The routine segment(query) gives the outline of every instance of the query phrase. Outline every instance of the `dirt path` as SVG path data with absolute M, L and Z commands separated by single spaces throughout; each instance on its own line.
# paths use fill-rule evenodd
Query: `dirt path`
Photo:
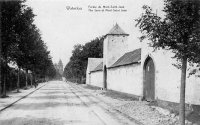
M 77 87 L 67 83 L 59 81 L 53 81 L 55 82 L 50 82 L 45 86 L 35 92 L 24 99 L 18 102 L 14 105 L 0 113 L 0 125 L 66 125 L 70 124 L 74 125 L 121 125 L 128 124 L 135 125 L 134 121 L 111 109 L 109 106 Z

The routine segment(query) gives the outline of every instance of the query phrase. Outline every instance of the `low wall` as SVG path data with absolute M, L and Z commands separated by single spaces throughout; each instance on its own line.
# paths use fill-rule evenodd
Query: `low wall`
M 142 96 L 142 74 L 141 65 L 139 64 L 133 64 L 129 65 L 123 66 L 111 68 L 107 70 L 107 88 L 113 90 L 126 93 L 132 94 L 138 96 Z
M 90 85 L 100 87 L 102 88 L 103 86 L 103 71 L 94 71 L 96 72 L 91 72 L 90 75 Z

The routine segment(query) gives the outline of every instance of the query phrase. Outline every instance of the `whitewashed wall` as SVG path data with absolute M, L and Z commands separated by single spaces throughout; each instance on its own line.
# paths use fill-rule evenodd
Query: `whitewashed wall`
M 86 73 L 86 84 L 91 84 L 91 78 L 90 80 L 91 75 L 90 77 L 90 72 L 93 70 L 101 63 L 103 59 L 101 58 L 88 58 L 88 61 Z
M 142 83 L 141 85 L 142 79 L 142 74 L 141 65 L 139 64 L 131 64 L 133 65 L 122 66 L 108 69 L 107 72 L 107 88 L 113 90 L 126 93 L 132 94 L 138 96 L 142 96 Z
M 143 69 L 145 59 L 146 59 L 148 55 L 153 59 L 155 67 L 155 98 L 157 99 L 174 102 L 179 102 L 180 91 L 180 87 L 181 71 L 171 64 L 177 64 L 176 59 L 172 59 L 171 56 L 172 58 L 174 54 L 170 51 L 162 50 L 157 50 L 153 52 L 153 50 L 152 48 L 148 46 L 147 41 L 142 43 L 142 59 L 141 64 Z M 199 78 L 195 75 L 192 76 L 188 78 L 187 77 L 186 90 L 186 102 L 192 104 L 200 104 L 200 78 Z M 143 81 L 142 84 L 143 86 Z
M 96 72 L 91 72 L 90 77 L 90 85 L 100 87 L 102 88 L 103 86 L 103 71 L 94 71 Z
M 107 35 L 104 41 L 103 50 L 103 58 L 104 56 L 103 61 L 105 66 L 109 67 L 113 64 L 123 55 L 127 52 L 128 45 L 127 43 L 128 37 L 125 35 Z

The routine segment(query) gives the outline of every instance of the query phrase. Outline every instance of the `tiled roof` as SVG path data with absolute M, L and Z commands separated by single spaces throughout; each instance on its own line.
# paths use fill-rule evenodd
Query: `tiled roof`
M 116 24 L 109 32 L 107 35 L 128 35 L 128 34 L 124 32 L 121 28 L 121 26 L 120 28 L 118 24 Z
M 102 58 L 88 58 L 88 64 L 89 72 L 94 70 L 103 60 Z
M 92 71 L 90 72 L 98 71 L 102 71 L 103 69 L 103 62 L 102 62 Z
M 121 66 L 130 64 L 137 63 L 141 61 L 141 48 L 137 49 L 133 51 L 126 53 L 121 57 L 111 66 L 109 68 Z

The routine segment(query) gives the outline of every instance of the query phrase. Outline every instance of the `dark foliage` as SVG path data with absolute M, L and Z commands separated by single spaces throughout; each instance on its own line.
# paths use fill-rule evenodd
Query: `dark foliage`
M 65 67 L 64 72 L 64 76 L 67 77 L 65 78 L 74 82 L 83 83 L 85 83 L 86 74 L 87 64 L 88 58 L 102 58 L 103 56 L 103 42 L 104 38 L 102 37 L 98 38 L 97 38 L 93 40 L 92 40 L 84 45 L 82 45 L 78 44 L 74 46 L 74 50 L 72 51 L 72 55 L 69 62 Z
M 42 41 L 41 35 L 39 30 L 33 22 L 35 16 L 33 13 L 32 9 L 24 4 L 25 0 L 16 0 L 14 1 L 0 1 L 1 9 L 1 32 L 2 46 L 0 58 L 1 58 L 2 74 L 2 78 L 1 83 L 3 83 L 3 95 L 6 95 L 6 89 L 14 88 L 15 86 L 19 87 L 23 86 L 24 75 L 21 74 L 21 72 L 25 72 L 25 83 L 29 83 L 32 79 L 33 82 L 38 81 L 37 79 L 52 78 L 55 76 L 55 70 L 53 65 L 52 60 L 49 54 L 50 53 L 47 49 L 47 47 L 43 40 Z M 16 65 L 19 70 L 20 68 L 20 74 L 18 78 L 16 75 L 16 69 L 10 70 L 9 64 Z M 33 79 L 29 76 L 28 71 L 32 72 Z M 14 86 L 13 82 L 18 84 Z M 27 86 L 29 84 L 26 84 L 26 88 Z M 12 83 L 11 85 L 11 81 L 13 81 Z M 15 81 L 21 82 L 19 83 Z

